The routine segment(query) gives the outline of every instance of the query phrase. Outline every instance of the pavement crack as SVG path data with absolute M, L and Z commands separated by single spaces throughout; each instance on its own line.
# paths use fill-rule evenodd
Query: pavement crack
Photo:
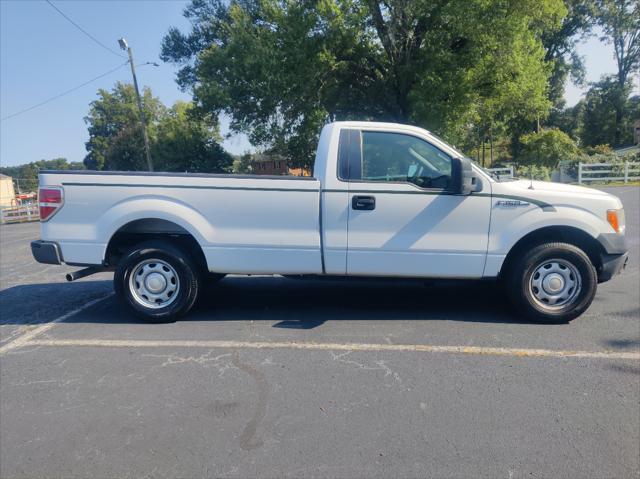
M 394 372 L 387 364 L 385 360 L 378 360 L 374 361 L 375 366 L 364 364 L 351 359 L 345 358 L 350 355 L 352 351 L 347 351 L 340 353 L 331 353 L 333 360 L 346 364 L 353 365 L 362 370 L 375 371 L 377 370 L 384 371 L 384 377 L 392 376 L 396 382 L 401 383 L 401 379 L 398 373 Z
M 145 354 L 144 357 L 152 357 L 164 359 L 166 360 L 159 366 L 163 367 L 190 363 L 197 364 L 206 367 L 212 365 L 218 370 L 219 376 L 224 376 L 227 370 L 232 369 L 237 369 L 237 367 L 227 361 L 220 364 L 221 360 L 231 357 L 231 353 L 220 354 L 216 356 L 212 356 L 214 350 L 211 350 L 199 356 L 180 356 L 176 354 L 164 354 L 160 355 L 156 354 Z

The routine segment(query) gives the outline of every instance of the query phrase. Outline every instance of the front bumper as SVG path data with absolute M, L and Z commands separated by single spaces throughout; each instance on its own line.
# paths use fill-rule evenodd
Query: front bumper
M 628 252 L 628 248 L 625 234 L 609 233 L 603 233 L 598 236 L 597 240 L 600 244 L 605 252 L 609 255 L 620 255 Z
M 603 254 L 601 257 L 602 265 L 598 271 L 598 282 L 601 283 L 610 280 L 616 275 L 622 273 L 626 266 L 628 261 L 628 253 L 626 252 L 622 254 Z
M 31 242 L 31 250 L 33 256 L 37 262 L 45 264 L 54 264 L 59 265 L 63 263 L 62 253 L 58 244 L 54 242 L 50 242 L 41 240 Z

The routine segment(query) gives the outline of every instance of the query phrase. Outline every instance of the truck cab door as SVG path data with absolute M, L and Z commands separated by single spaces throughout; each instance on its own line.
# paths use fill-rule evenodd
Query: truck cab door
M 349 130 L 348 191 L 347 275 L 375 276 L 481 278 L 483 273 L 487 250 L 491 200 L 490 195 L 458 195 L 452 193 L 452 157 L 428 141 L 411 133 L 390 132 L 377 130 Z

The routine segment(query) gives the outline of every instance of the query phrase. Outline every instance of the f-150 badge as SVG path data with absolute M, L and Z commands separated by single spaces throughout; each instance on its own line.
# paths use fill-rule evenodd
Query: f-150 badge
M 511 207 L 528 206 L 530 203 L 524 201 L 516 200 L 501 200 L 496 203 L 496 206 L 501 207 Z

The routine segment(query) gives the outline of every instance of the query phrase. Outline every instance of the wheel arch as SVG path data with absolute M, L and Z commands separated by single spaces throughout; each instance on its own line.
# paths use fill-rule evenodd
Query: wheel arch
M 104 246 L 102 257 L 105 264 L 112 264 L 117 257 L 115 246 L 126 244 L 130 245 L 133 240 L 166 239 L 180 243 L 206 271 L 207 265 L 202 246 L 211 242 L 215 234 L 215 230 L 208 220 L 198 211 L 184 202 L 158 194 L 149 195 L 145 194 L 127 198 L 117 203 L 107 210 L 96 222 L 97 227 L 96 237 L 101 239 Z
M 540 244 L 548 242 L 561 242 L 571 244 L 579 248 L 585 252 L 598 272 L 600 273 L 602 266 L 602 254 L 605 253 L 604 248 L 598 240 L 584 230 L 572 226 L 558 225 L 552 225 L 539 228 L 528 233 L 521 238 L 511 247 L 504 260 L 499 275 L 500 278 L 504 277 L 505 273 L 516 258 L 520 257 L 526 251 Z
M 199 242 L 193 234 L 181 225 L 167 219 L 152 217 L 146 217 L 129 221 L 118 228 L 110 237 L 105 250 L 104 261 L 106 265 L 115 266 L 125 252 L 136 244 L 153 239 L 164 240 L 180 247 L 190 255 L 203 272 L 208 272 L 206 257 Z

